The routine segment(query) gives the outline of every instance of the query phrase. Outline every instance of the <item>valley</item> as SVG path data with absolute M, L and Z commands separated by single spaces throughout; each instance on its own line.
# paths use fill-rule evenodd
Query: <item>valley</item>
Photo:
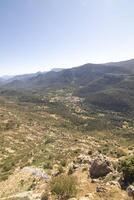
M 133 194 L 129 188 L 133 189 L 134 173 L 134 86 L 134 68 L 131 60 L 124 63 L 96 64 L 88 64 L 76 68 L 52 71 L 45 73 L 40 73 L 18 77 L 12 78 L 1 83 L 0 88 L 0 199 L 19 200 L 33 200 L 37 199 L 46 200 L 50 199 L 67 200 L 65 199 L 76 200 L 129 200 L 133 199 Z M 129 158 L 128 164 L 132 162 L 131 166 L 128 165 L 127 177 L 123 162 L 127 162 Z

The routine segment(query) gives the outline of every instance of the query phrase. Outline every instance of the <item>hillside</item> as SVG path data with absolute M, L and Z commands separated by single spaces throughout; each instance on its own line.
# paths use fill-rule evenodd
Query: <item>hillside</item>
M 120 111 L 120 112 L 124 111 L 129 112 L 129 110 L 133 111 L 134 107 L 134 100 L 133 102 L 134 94 L 134 89 L 133 91 L 134 83 L 133 85 L 134 79 L 134 59 L 129 61 L 125 61 L 116 63 L 98 64 L 86 64 L 82 66 L 70 69 L 51 71 L 46 73 L 40 73 L 27 75 L 23 75 L 11 78 L 1 87 L 1 91 L 8 90 L 17 90 L 21 91 L 32 90 L 44 91 L 47 89 L 55 90 L 56 89 L 72 88 L 74 95 L 84 98 L 87 104 L 91 103 L 91 104 L 99 107 L 105 109 L 109 109 L 115 111 Z
M 130 59 L 132 60 L 129 60 L 117 62 L 106 63 L 107 66 L 112 66 L 110 65 L 115 66 L 120 66 L 130 70 L 133 74 L 134 72 L 134 59 Z
M 63 200 L 84 200 L 115 200 L 119 199 L 124 200 L 133 200 L 133 190 L 134 172 L 133 168 L 134 142 L 134 83 L 133 64 L 130 68 L 121 62 L 120 64 L 86 64 L 82 66 L 74 68 L 61 70 L 55 70 L 45 73 L 39 73 L 12 77 L 2 84 L 0 90 L 0 200 L 8 200 Z
M 129 155 L 133 155 L 134 128 L 133 119 L 128 116 L 121 115 L 114 112 L 109 112 L 86 108 L 82 98 L 74 96 L 69 89 L 61 90 L 54 91 L 50 90 L 46 91 L 43 95 L 37 91 L 33 93 L 25 92 L 21 93 L 9 91 L 5 94 L 1 94 L 0 99 L 0 139 L 1 143 L 0 148 L 0 199 L 21 200 L 33 200 L 37 199 L 43 200 L 43 195 L 50 199 L 57 199 L 57 193 L 52 193 L 52 181 L 58 181 L 54 184 L 61 184 L 63 192 L 67 184 L 71 184 L 73 188 L 77 187 L 77 193 L 73 193 L 75 200 L 80 200 L 86 198 L 86 200 L 99 200 L 104 199 L 115 200 L 119 199 L 126 200 L 131 200 L 125 189 L 122 190 L 118 181 L 122 176 L 118 168 L 121 159 L 126 159 Z M 90 175 L 92 164 L 97 159 L 101 159 L 102 167 L 98 165 L 104 174 Z M 102 166 L 105 159 L 110 165 L 110 171 L 103 172 L 107 169 L 107 165 Z M 72 197 L 71 190 L 68 197 Z M 69 199 L 67 196 L 61 199 Z

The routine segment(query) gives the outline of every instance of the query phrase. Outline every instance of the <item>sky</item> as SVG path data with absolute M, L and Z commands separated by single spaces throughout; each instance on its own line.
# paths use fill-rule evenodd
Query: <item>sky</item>
M 119 61 L 134 58 L 134 0 L 0 0 L 0 75 L 10 75 L 28 73 L 40 71 L 46 71 L 53 68 L 67 68 L 77 66 L 86 63 L 102 63 L 112 61 Z

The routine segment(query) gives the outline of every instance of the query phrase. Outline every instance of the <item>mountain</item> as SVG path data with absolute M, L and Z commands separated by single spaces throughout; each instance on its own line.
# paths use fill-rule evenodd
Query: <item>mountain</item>
M 51 72 L 59 72 L 63 70 L 62 68 L 54 68 L 49 71 L 41 72 L 40 71 L 36 73 L 26 74 L 11 76 L 4 76 L 0 77 L 0 85 L 3 85 L 3 88 L 5 84 L 6 87 L 12 87 L 10 88 L 14 87 L 17 88 L 15 87 L 20 87 L 22 88 L 24 83 L 27 81 L 31 81 L 29 80 L 35 78 L 33 77 L 38 77 L 39 75 L 44 76 L 46 73 Z
M 116 66 L 120 66 L 130 70 L 134 73 L 134 59 L 130 59 L 132 60 L 129 60 L 117 62 L 106 63 L 106 65 L 111 66 L 109 65 Z
M 59 72 L 65 69 L 61 68 L 54 68 L 50 70 L 54 72 Z
M 1 88 L 1 90 L 8 89 L 13 89 L 21 91 L 22 90 L 40 90 L 42 91 L 46 89 L 52 89 L 50 90 L 61 89 L 72 88 L 74 95 L 84 98 L 87 105 L 91 104 L 96 107 L 96 106 L 102 109 L 106 109 L 116 111 L 124 112 L 128 112 L 134 109 L 134 60 L 130 60 L 128 61 L 124 61 L 115 63 L 97 64 L 85 64 L 85 65 L 69 69 L 63 69 L 65 70 L 58 69 L 54 69 L 48 72 L 43 73 L 39 72 L 34 74 L 16 76 L 12 78 L 5 84 Z
M 58 72 L 52 71 L 45 73 L 40 73 L 28 75 L 19 76 L 15 77 L 12 79 L 10 79 L 10 84 L 7 85 L 12 87 L 12 84 L 14 80 L 23 81 L 24 85 L 30 88 L 33 87 L 33 88 L 54 87 L 58 87 L 77 86 L 75 87 L 81 86 L 85 86 L 90 82 L 96 79 L 101 77 L 106 74 L 114 74 L 118 75 L 125 74 L 131 74 L 131 70 L 120 67 L 112 66 L 110 65 L 108 68 L 106 65 L 98 64 L 86 64 L 82 66 L 69 69 L 66 69 Z M 17 88 L 21 88 L 23 85 L 21 81 L 20 84 L 17 85 Z

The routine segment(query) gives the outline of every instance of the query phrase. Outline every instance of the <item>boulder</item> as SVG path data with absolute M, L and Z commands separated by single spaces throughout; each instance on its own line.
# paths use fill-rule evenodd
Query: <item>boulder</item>
M 129 196 L 134 197 L 134 186 L 132 185 L 131 185 L 127 188 L 127 192 Z
M 91 164 L 90 170 L 90 174 L 91 178 L 97 178 L 105 176 L 109 173 L 113 171 L 113 168 L 111 162 L 107 159 L 109 158 L 104 157 L 103 155 L 100 155 L 94 159 Z

